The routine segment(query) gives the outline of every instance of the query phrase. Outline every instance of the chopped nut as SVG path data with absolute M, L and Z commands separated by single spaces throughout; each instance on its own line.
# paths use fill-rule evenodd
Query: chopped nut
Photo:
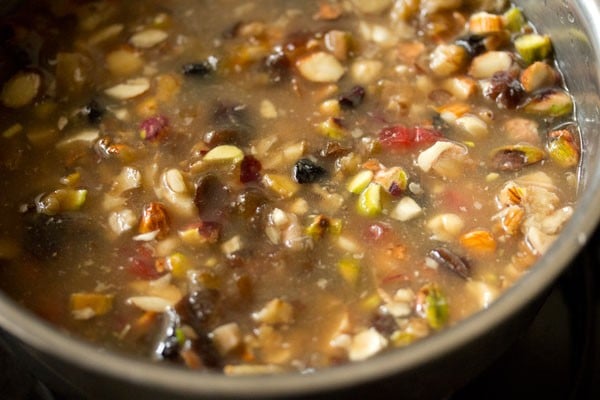
M 256 321 L 271 325 L 286 324 L 293 322 L 293 307 L 288 303 L 278 298 L 275 298 L 265 305 L 265 307 L 259 311 L 252 314 L 252 318 Z

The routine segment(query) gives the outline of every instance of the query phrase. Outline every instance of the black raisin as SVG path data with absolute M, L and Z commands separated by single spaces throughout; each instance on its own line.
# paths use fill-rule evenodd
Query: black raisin
M 365 89 L 360 86 L 355 86 L 347 92 L 340 95 L 338 99 L 340 106 L 344 109 L 353 109 L 358 107 L 363 102 L 365 95 Z
M 295 165 L 293 169 L 293 176 L 296 181 L 301 184 L 308 183 L 312 183 L 317 181 L 325 175 L 327 171 L 323 168 L 319 166 L 312 161 L 308 159 L 300 159 Z
M 97 124 L 100 122 L 105 111 L 103 107 L 96 101 L 92 99 L 87 105 L 82 108 L 82 113 L 88 120 L 92 124 Z

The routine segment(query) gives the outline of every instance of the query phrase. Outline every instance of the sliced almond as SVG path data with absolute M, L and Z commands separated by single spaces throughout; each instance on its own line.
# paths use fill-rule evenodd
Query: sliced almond
M 106 94 L 114 98 L 124 100 L 134 98 L 143 94 L 150 89 L 150 81 L 146 78 L 142 78 L 129 79 L 124 83 L 117 85 L 105 90 Z
M 141 309 L 145 311 L 156 312 L 163 312 L 167 310 L 167 308 L 174 306 L 175 302 L 160 297 L 154 296 L 134 296 L 127 299 L 127 303 L 132 304 Z
M 129 42 L 134 46 L 141 49 L 147 49 L 155 46 L 163 42 L 168 38 L 168 34 L 162 30 L 156 29 L 147 29 L 133 35 L 130 39 Z

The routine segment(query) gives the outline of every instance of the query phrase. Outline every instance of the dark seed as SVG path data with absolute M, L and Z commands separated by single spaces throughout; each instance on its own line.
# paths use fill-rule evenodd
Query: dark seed
M 465 280 L 468 280 L 470 276 L 470 268 L 467 262 L 462 258 L 451 251 L 445 248 L 437 248 L 429 251 L 429 257 L 430 257 L 439 264 L 455 273 Z
M 323 177 L 327 172 L 325 169 L 317 165 L 309 159 L 300 159 L 295 165 L 293 169 L 293 176 L 296 181 L 301 184 L 308 183 L 312 183 L 317 181 Z
M 365 95 L 365 89 L 360 86 L 354 86 L 350 91 L 339 96 L 338 100 L 342 108 L 347 109 L 352 109 L 356 108 L 363 102 Z
M 199 62 L 189 63 L 182 66 L 182 73 L 187 76 L 202 77 L 207 76 L 211 74 L 216 71 L 217 62 L 216 58 L 210 57 L 209 59 Z
M 100 122 L 105 111 L 103 107 L 98 104 L 95 100 L 91 100 L 82 110 L 82 113 L 88 120 L 91 124 L 96 124 Z
M 240 183 L 247 183 L 260 180 L 260 173 L 262 166 L 258 159 L 251 155 L 246 155 L 243 159 L 240 166 Z
M 471 57 L 474 57 L 486 51 L 485 41 L 486 37 L 479 35 L 468 35 L 470 36 L 463 37 L 456 40 L 455 44 L 456 44 L 465 48 Z

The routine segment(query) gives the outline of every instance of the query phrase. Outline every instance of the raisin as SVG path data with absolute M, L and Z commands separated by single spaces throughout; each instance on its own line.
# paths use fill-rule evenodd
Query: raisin
M 319 166 L 312 161 L 308 159 L 300 159 L 295 165 L 293 169 L 293 176 L 296 181 L 301 184 L 308 183 L 313 183 L 317 181 L 323 177 L 327 172 L 324 168 Z
M 484 95 L 489 98 L 496 101 L 497 105 L 501 108 L 510 109 L 515 109 L 522 101 L 525 96 L 525 92 L 520 82 L 516 76 L 506 71 L 498 71 L 492 77 L 489 86 L 484 90 Z
M 225 208 L 225 205 L 229 203 L 229 187 L 222 183 L 219 178 L 212 174 L 208 174 L 200 177 L 196 184 L 196 189 L 194 199 L 194 203 L 200 215 L 203 220 L 218 220 L 222 215 Z
M 373 318 L 371 322 L 372 326 L 380 333 L 385 336 L 390 336 L 399 328 L 393 316 L 389 314 L 385 313 L 377 313 Z

